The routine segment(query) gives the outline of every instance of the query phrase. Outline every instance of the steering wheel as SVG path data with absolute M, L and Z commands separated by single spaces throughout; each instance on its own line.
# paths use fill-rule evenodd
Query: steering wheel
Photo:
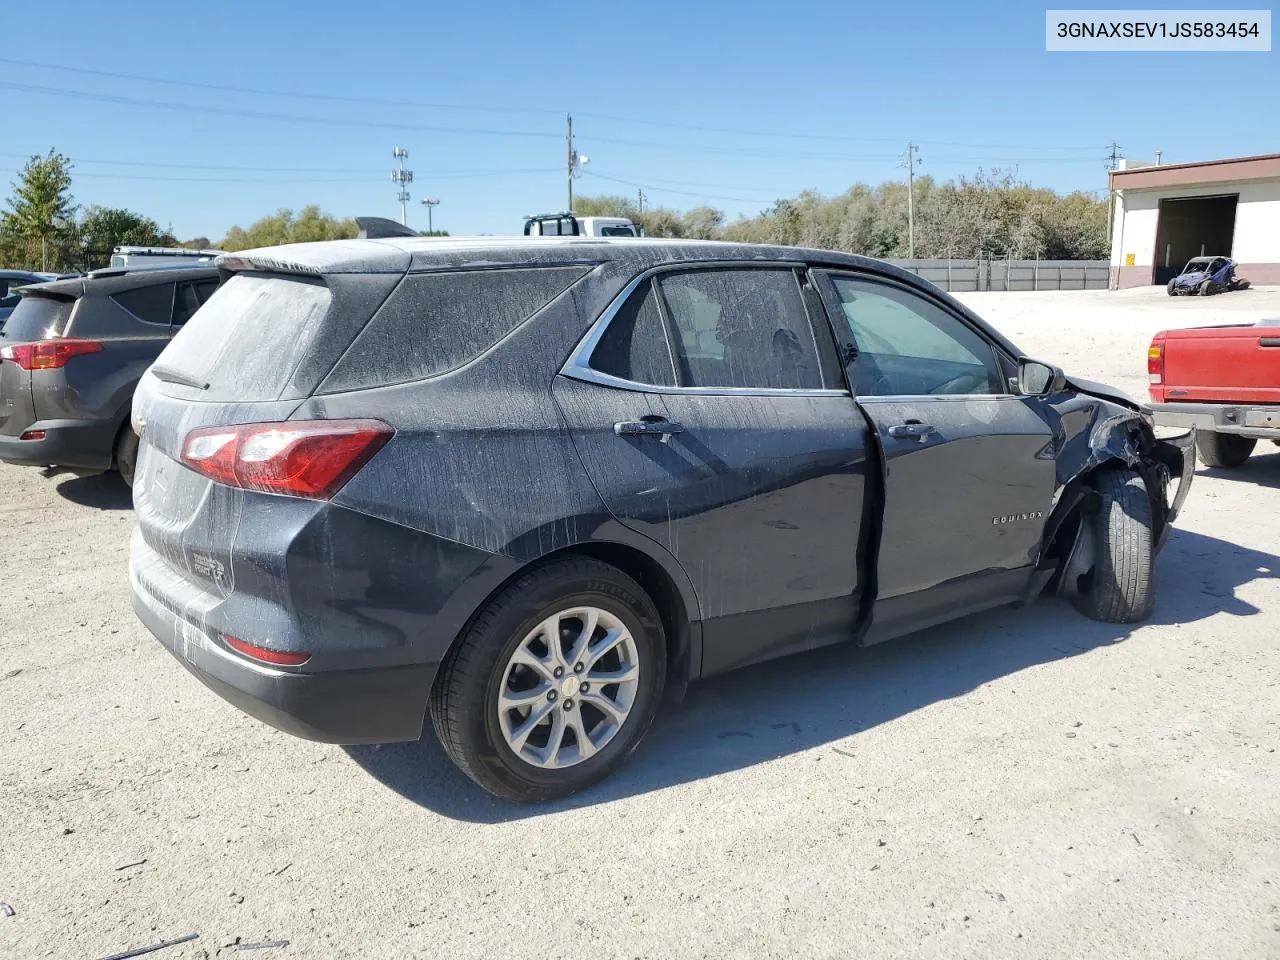
M 983 384 L 984 379 L 976 374 L 968 373 L 954 377 L 930 391 L 934 395 L 961 394 L 971 394 L 977 392 Z

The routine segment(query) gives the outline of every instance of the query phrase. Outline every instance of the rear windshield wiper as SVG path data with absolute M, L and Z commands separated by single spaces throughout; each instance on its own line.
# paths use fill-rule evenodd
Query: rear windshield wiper
M 166 366 L 152 366 L 151 373 L 162 381 L 191 387 L 201 390 L 209 389 L 210 384 L 190 375 Z

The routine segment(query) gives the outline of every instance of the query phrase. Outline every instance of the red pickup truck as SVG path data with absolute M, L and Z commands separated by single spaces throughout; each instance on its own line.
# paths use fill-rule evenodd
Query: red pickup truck
M 1195 427 L 1198 456 L 1207 467 L 1235 467 L 1245 462 L 1261 438 L 1280 445 L 1280 317 L 1251 324 L 1166 330 L 1155 335 L 1149 348 L 1148 365 L 1150 395 L 1157 425 Z

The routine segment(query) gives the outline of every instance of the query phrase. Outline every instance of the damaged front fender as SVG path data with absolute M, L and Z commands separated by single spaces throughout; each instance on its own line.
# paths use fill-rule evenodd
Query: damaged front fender
M 1070 547 L 1056 543 L 1067 522 L 1093 504 L 1089 475 L 1110 462 L 1141 472 L 1151 500 L 1155 551 L 1161 549 L 1188 493 L 1195 466 L 1194 430 L 1172 438 L 1156 438 L 1150 411 L 1113 389 L 1077 380 L 1069 384 L 1075 389 L 1046 404 L 1056 418 L 1056 488 L 1054 502 L 1045 530 L 1038 567 L 1051 573 Z M 1175 479 L 1178 485 L 1170 499 L 1170 486 Z

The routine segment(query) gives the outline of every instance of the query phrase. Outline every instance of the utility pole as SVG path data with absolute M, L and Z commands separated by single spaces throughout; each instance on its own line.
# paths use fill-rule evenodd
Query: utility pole
M 400 204 L 400 217 L 402 225 L 407 225 L 406 204 L 410 198 L 410 194 L 407 188 L 407 184 L 413 182 L 413 171 L 405 169 L 405 162 L 409 155 L 406 148 L 396 147 L 393 150 L 393 157 L 399 161 L 399 169 L 393 169 L 391 176 L 392 181 L 398 184 L 399 188 L 397 198 Z
M 428 211 L 428 235 L 434 235 L 432 216 L 433 206 L 439 205 L 441 200 L 434 198 L 427 198 L 421 200 L 422 205 L 426 206 Z
M 573 137 L 572 115 L 567 113 L 567 181 L 568 201 L 567 212 L 573 212 L 573 181 L 575 162 L 575 153 Z
M 1111 188 L 1109 177 L 1108 188 L 1107 217 L 1107 227 L 1106 234 L 1108 246 L 1111 244 L 1113 231 L 1114 207 L 1114 192 Z M 1123 148 L 1113 140 L 1109 145 L 1109 153 L 1105 158 L 1107 171 L 1114 172 L 1118 167 L 1118 161 L 1123 158 L 1120 152 Z
M 637 213 L 644 213 L 644 205 L 647 199 L 642 189 L 637 189 Z
M 907 146 L 905 163 L 908 173 L 908 249 L 909 259 L 914 259 L 914 166 L 918 161 L 918 147 L 909 141 Z
M 568 203 L 567 212 L 573 213 L 573 181 L 576 175 L 580 175 L 581 168 L 589 163 L 589 157 L 578 153 L 574 144 L 573 127 L 571 114 L 567 114 L 567 131 L 566 135 L 567 151 L 567 173 Z

